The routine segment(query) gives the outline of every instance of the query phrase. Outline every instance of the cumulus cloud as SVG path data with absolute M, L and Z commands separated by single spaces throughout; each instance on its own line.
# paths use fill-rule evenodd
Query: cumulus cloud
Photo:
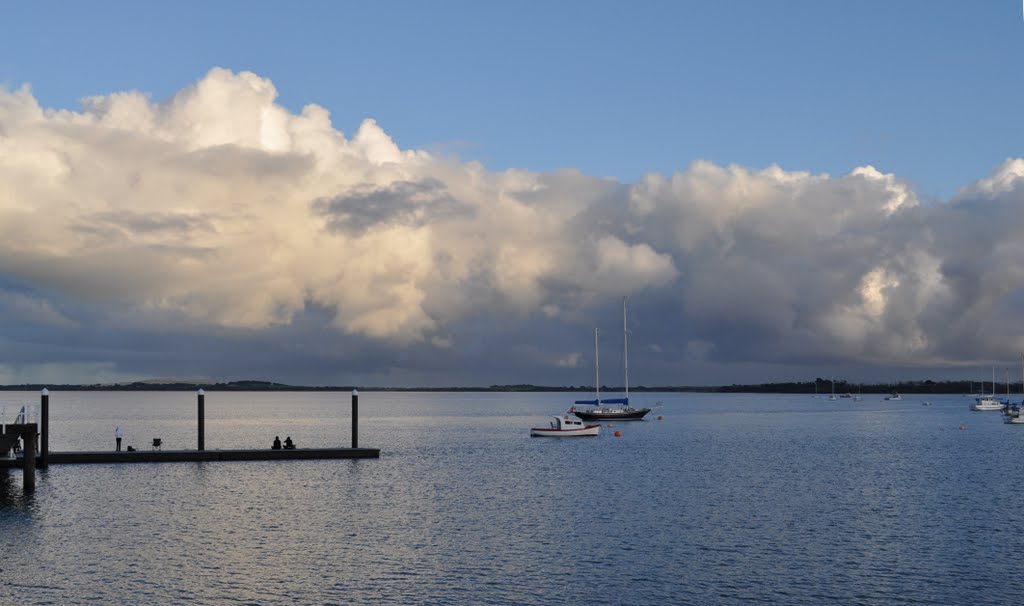
M 491 354 L 510 351 L 521 364 L 557 369 L 584 367 L 579 351 L 589 325 L 613 318 L 608 306 L 630 294 L 646 314 L 643 355 L 660 358 L 665 382 L 676 383 L 677 370 L 698 361 L 801 365 L 813 360 L 849 364 L 962 364 L 982 358 L 1004 358 L 1024 347 L 1024 338 L 1013 322 L 1024 303 L 1020 242 L 1012 227 L 1022 224 L 1024 160 L 1012 159 L 947 202 L 922 204 L 906 182 L 868 165 L 839 176 L 696 162 L 671 175 L 650 174 L 634 183 L 595 178 L 570 170 L 539 174 L 517 169 L 494 173 L 478 164 L 400 148 L 377 122 L 367 118 L 350 138 L 335 127 L 326 109 L 310 104 L 296 115 L 277 104 L 274 83 L 253 73 L 216 69 L 166 100 L 154 100 L 137 91 L 85 98 L 80 111 L 42 109 L 28 87 L 0 92 L 0 310 L 42 330 L 80 331 L 87 321 L 116 327 L 125 318 L 145 318 L 151 339 L 162 329 L 219 331 L 222 339 L 302 331 L 313 317 L 341 341 L 377 345 L 393 373 L 410 363 L 429 368 L 427 357 L 408 360 L 415 348 L 497 365 Z

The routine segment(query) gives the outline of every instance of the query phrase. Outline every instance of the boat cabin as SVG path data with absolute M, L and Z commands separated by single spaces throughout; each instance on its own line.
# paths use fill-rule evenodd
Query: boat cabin
M 550 423 L 551 429 L 561 430 L 562 429 L 582 429 L 585 427 L 583 421 L 567 415 L 553 417 L 554 420 Z

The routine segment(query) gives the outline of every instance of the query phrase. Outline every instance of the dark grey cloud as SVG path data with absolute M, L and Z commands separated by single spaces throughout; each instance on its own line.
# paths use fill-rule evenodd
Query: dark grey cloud
M 365 184 L 354 187 L 349 192 L 332 198 L 315 200 L 311 205 L 312 211 L 326 219 L 328 229 L 358 235 L 377 226 L 398 225 L 416 227 L 458 217 L 465 218 L 473 214 L 472 208 L 455 200 L 441 181 L 430 177 L 416 181 L 399 181 L 383 186 Z

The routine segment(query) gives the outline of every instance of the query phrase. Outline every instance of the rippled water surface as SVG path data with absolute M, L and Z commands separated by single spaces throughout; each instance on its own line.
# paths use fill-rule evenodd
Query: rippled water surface
M 962 396 L 908 397 L 904 402 L 884 402 L 875 394 L 857 402 L 774 395 L 638 394 L 644 404 L 664 401 L 649 421 L 605 427 L 598 438 L 529 438 L 528 429 L 567 407 L 574 394 L 362 393 L 359 445 L 382 449 L 378 460 L 56 465 L 40 473 L 35 494 L 23 495 L 20 470 L 0 471 L 0 604 L 727 604 L 757 602 L 788 604 L 1021 604 L 1024 591 L 1017 558 L 1024 552 L 1024 532 L 1017 518 L 1024 494 L 1024 426 L 1004 426 L 998 413 L 973 413 Z M 166 449 L 196 448 L 196 407 L 193 393 L 52 393 L 51 450 L 110 450 L 115 425 L 125 428 L 125 442 L 144 449 L 158 436 Z M 267 448 L 275 435 L 291 436 L 300 447 L 349 446 L 349 395 L 342 393 L 207 393 L 206 448 Z M 38 394 L 0 393 L 0 404 L 35 403 Z

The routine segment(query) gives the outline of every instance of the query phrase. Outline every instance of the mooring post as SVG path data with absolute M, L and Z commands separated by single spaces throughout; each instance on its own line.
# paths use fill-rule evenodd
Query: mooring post
M 23 450 L 23 487 L 24 491 L 29 492 L 34 491 L 36 484 L 36 428 L 35 424 L 25 424 L 27 430 L 22 432 Z
M 358 390 L 353 388 L 351 399 L 352 413 L 351 411 L 352 423 L 351 438 L 352 442 L 351 446 L 353 449 L 358 448 Z
M 200 388 L 197 395 L 198 401 L 198 451 L 204 451 L 204 434 L 205 430 L 204 415 L 204 390 Z
M 45 469 L 48 464 L 48 445 L 49 393 L 46 387 L 41 392 L 41 429 L 39 467 Z

